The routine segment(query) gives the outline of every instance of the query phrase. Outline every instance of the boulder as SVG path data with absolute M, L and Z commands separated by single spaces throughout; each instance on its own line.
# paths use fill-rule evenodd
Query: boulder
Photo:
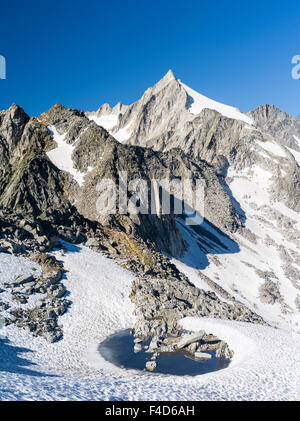
M 134 352 L 137 353 L 141 351 L 142 349 L 142 347 L 140 343 L 136 343 L 134 346 Z
M 211 357 L 211 354 L 202 352 L 197 352 L 194 354 L 196 358 L 203 359 L 211 359 L 212 355 Z
M 177 344 L 177 348 L 180 349 L 181 349 L 188 345 L 201 339 L 202 339 L 205 334 L 205 332 L 206 331 L 202 330 L 201 331 L 186 335 L 183 335 L 181 339 Z
M 155 361 L 147 361 L 146 366 L 146 370 L 151 371 L 151 372 L 155 370 L 156 366 L 157 365 Z
M 25 274 L 27 275 L 22 275 L 16 278 L 17 279 L 13 282 L 16 284 L 20 284 L 21 285 L 32 282 L 34 279 L 33 275 L 29 274 Z

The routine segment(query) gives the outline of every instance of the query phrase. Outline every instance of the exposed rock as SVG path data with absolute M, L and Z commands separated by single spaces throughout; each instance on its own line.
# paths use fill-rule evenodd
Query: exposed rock
M 278 286 L 273 281 L 267 280 L 259 287 L 259 297 L 262 302 L 269 304 L 274 304 L 278 301 L 281 301 L 282 299 Z
M 26 304 L 31 294 L 36 293 L 42 293 L 46 295 L 38 301 L 35 308 L 26 309 L 22 308 L 13 309 L 5 308 L 11 317 L 5 319 L 7 324 L 13 323 L 17 326 L 22 328 L 30 332 L 35 336 L 41 336 L 51 343 L 60 339 L 63 334 L 62 328 L 58 324 L 58 317 L 65 313 L 69 305 L 69 301 L 63 298 L 65 293 L 65 289 L 60 281 L 63 274 L 61 265 L 54 256 L 50 255 L 37 253 L 30 256 L 32 260 L 40 264 L 43 270 L 43 276 L 37 279 L 31 275 L 23 275 L 17 278 L 14 283 L 10 284 L 11 292 L 15 301 L 21 304 Z M 23 287 L 22 292 L 14 289 L 19 286 Z
M 201 330 L 203 331 L 196 332 L 192 334 L 182 336 L 180 340 L 177 344 L 177 348 L 180 349 L 185 347 L 190 344 L 199 340 L 202 339 L 205 334 L 205 331 Z
M 146 370 L 151 371 L 151 372 L 155 370 L 156 366 L 156 362 L 154 361 L 147 361 L 146 364 Z
M 137 342 L 134 346 L 134 352 L 137 353 L 141 351 L 142 350 L 142 346 L 138 343 Z
M 34 279 L 33 275 L 23 275 L 18 277 L 17 277 L 14 282 L 15 284 L 19 284 L 22 285 L 33 281 Z
M 216 352 L 216 357 L 221 358 L 230 359 L 233 357 L 233 353 L 232 350 L 229 349 L 228 344 L 227 344 L 223 341 L 222 341 Z
M 195 352 L 194 356 L 197 358 L 202 359 L 206 359 L 204 360 L 211 359 L 211 354 L 202 352 Z
M 295 149 L 296 151 L 300 151 L 300 147 L 299 144 L 295 138 L 296 137 L 300 138 L 300 119 L 292 116 L 279 109 L 273 105 L 268 105 L 260 106 L 247 114 L 254 119 L 257 125 L 261 130 L 269 133 L 279 142 L 283 145 Z

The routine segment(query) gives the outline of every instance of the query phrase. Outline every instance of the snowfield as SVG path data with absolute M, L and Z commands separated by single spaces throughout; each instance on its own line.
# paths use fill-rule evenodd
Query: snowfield
M 15 279 L 24 274 L 31 275 L 40 276 L 42 273 L 40 266 L 26 258 L 13 256 L 13 255 L 2 253 L 0 253 L 0 291 L 3 290 L 0 297 L 0 300 L 9 304 L 11 310 L 15 310 L 19 308 L 28 309 L 32 309 L 36 307 L 36 302 L 45 295 L 38 293 L 30 295 L 27 304 L 21 304 L 15 301 L 9 290 L 3 288 L 3 283 L 12 283 Z M 0 316 L 11 318 L 10 314 L 0 307 Z
M 47 152 L 47 155 L 53 164 L 58 168 L 63 171 L 65 171 L 72 175 L 75 180 L 76 180 L 80 187 L 82 187 L 86 173 L 81 172 L 74 167 L 74 163 L 72 157 L 73 151 L 75 147 L 75 143 L 78 139 L 72 144 L 66 142 L 65 139 L 66 134 L 60 135 L 57 131 L 54 126 L 51 126 L 48 128 L 57 144 L 57 147 Z
M 28 333 L 13 326 L 8 326 L 1 329 L 1 334 L 7 336 L 6 340 L 0 342 L 0 400 L 278 400 L 294 400 L 300 398 L 298 381 L 299 365 L 299 334 L 264 326 L 220 320 L 188 318 L 181 321 L 183 327 L 195 331 L 204 329 L 223 338 L 236 353 L 229 367 L 223 370 L 194 377 L 186 376 L 182 377 L 128 372 L 122 369 L 110 370 L 108 365 L 99 366 L 90 356 L 96 345 L 106 336 L 117 330 L 134 326 L 134 307 L 129 298 L 130 288 L 134 276 L 111 260 L 82 246 L 76 246 L 64 243 L 67 248 L 65 253 L 55 252 L 68 271 L 63 281 L 68 291 L 68 298 L 72 303 L 67 313 L 60 318 L 64 333 L 63 339 L 55 344 L 48 344 L 43 338 L 34 338 Z M 7 278 L 24 273 L 34 266 L 27 259 L 16 257 L 9 259 L 4 254 L 0 254 L 0 278 L 2 283 Z
M 299 253 L 299 247 L 292 235 L 288 235 L 288 229 L 284 227 L 290 223 L 294 230 L 300 230 L 300 221 L 299 214 L 280 202 L 275 202 L 270 195 L 273 173 L 261 165 L 251 165 L 253 167 L 235 171 L 231 166 L 228 171 L 229 184 L 223 186 L 232 200 L 237 212 L 244 218 L 244 225 L 252 235 L 248 238 L 237 233 L 231 236 L 234 241 L 230 243 L 223 235 L 209 227 L 204 223 L 201 228 L 212 233 L 218 242 L 211 240 L 205 236 L 205 247 L 203 244 L 202 237 L 178 218 L 177 226 L 189 246 L 181 260 L 172 259 L 174 264 L 189 277 L 190 281 L 197 287 L 207 290 L 212 289 L 200 275 L 205 275 L 219 285 L 224 290 L 253 311 L 262 316 L 266 322 L 275 327 L 300 332 L 300 318 L 297 300 L 299 294 L 298 279 L 293 280 L 286 267 L 293 267 L 297 274 L 300 269 L 299 261 L 291 259 L 289 263 L 282 255 L 282 249 L 291 255 Z M 260 291 L 265 282 L 264 274 L 269 274 L 277 288 L 280 295 L 273 303 L 262 300 Z M 280 145 L 275 149 L 271 143 L 256 142 L 255 146 L 267 145 L 268 152 L 283 157 L 284 149 Z
M 238 109 L 234 107 L 218 102 L 207 97 L 197 92 L 189 87 L 179 80 L 178 80 L 181 85 L 192 100 L 191 106 L 189 108 L 190 112 L 195 115 L 199 114 L 202 110 L 206 108 L 214 110 L 229 118 L 243 121 L 251 126 L 253 124 L 253 120 L 249 117 L 244 114 Z
M 103 127 L 104 128 L 109 131 L 110 130 L 114 128 L 117 125 L 118 121 L 118 114 L 109 114 L 100 116 L 94 115 L 97 113 L 90 113 L 88 116 L 89 119 L 93 121 L 98 125 Z

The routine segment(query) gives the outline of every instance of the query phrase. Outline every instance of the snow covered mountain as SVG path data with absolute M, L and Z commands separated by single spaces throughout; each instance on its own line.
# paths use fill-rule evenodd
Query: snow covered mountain
M 174 148 L 176 140 L 175 131 L 186 131 L 202 110 L 207 109 L 214 110 L 227 117 L 252 125 L 254 120 L 243 114 L 237 109 L 233 107 L 219 103 L 200 94 L 193 90 L 176 78 L 171 70 L 169 71 L 154 87 L 147 89 L 139 101 L 129 106 L 118 103 L 113 109 L 107 104 L 102 105 L 97 112 L 86 112 L 87 116 L 101 126 L 107 129 L 118 141 L 136 145 L 152 145 L 156 150 L 161 148 L 162 139 L 168 134 L 168 144 Z
M 138 101 L 130 105 L 117 104 L 114 108 L 105 103 L 95 112 L 84 112 L 57 104 L 37 118 L 30 117 L 16 104 L 0 113 L 0 318 L 6 325 L 0 331 L 8 338 L 0 343 L 0 379 L 8 385 L 0 394 L 6 399 L 38 398 L 57 399 L 72 396 L 76 399 L 155 399 L 159 396 L 170 399 L 235 399 L 275 399 L 280 391 L 282 399 L 294 399 L 297 394 L 296 379 L 296 342 L 300 329 L 300 120 L 268 104 L 246 114 L 233 107 L 219 103 L 192 90 L 169 71 L 157 84 L 147 90 Z M 148 374 L 141 376 L 104 364 L 97 352 L 99 342 L 121 328 L 134 330 L 136 344 L 151 338 L 149 346 L 156 353 L 174 351 L 186 333 L 205 331 L 201 339 L 187 344 L 186 350 L 195 356 L 198 350 L 214 350 L 231 359 L 230 366 L 216 375 L 197 376 L 195 380 L 161 376 L 159 382 Z M 98 212 L 99 180 L 109 179 L 114 183 L 124 182 L 120 174 L 127 172 L 129 182 L 142 178 L 154 191 L 155 212 L 117 212 L 103 215 Z M 155 180 L 187 180 L 204 185 L 202 216 L 197 208 L 199 225 L 188 225 L 184 213 L 163 213 Z M 17 357 L 20 348 L 35 351 L 27 361 Z M 132 201 L 132 192 L 127 191 L 122 201 Z M 139 200 L 140 205 L 149 206 L 143 195 Z M 176 190 L 173 194 L 174 202 L 180 199 Z M 36 369 L 27 368 L 23 365 L 36 365 Z M 216 336 L 212 346 L 210 333 Z
M 206 245 L 207 234 L 204 230 L 197 237 L 178 220 L 178 226 L 190 247 L 184 258 L 188 263 L 185 273 L 191 275 L 197 285 L 205 286 L 205 281 L 211 281 L 263 316 L 268 322 L 281 326 L 298 326 L 299 319 L 300 241 L 300 183 L 299 160 L 299 120 L 273 107 L 265 106 L 245 115 L 235 108 L 218 103 L 199 94 L 179 81 L 170 70 L 153 88 L 149 88 L 137 102 L 129 106 L 118 104 L 112 109 L 105 103 L 96 113 L 87 113 L 88 117 L 106 128 L 120 142 L 147 147 L 166 152 L 180 148 L 194 161 L 205 160 L 212 165 L 224 189 L 230 198 L 242 224 L 231 236 L 239 246 L 239 252 L 228 253 L 221 237 L 223 249 L 217 244 Z
M 293 150 L 300 151 L 300 146 L 299 142 L 300 134 L 300 118 L 291 116 L 279 109 L 274 106 L 267 105 L 261 106 L 247 114 L 255 120 L 257 127 L 264 131 L 269 133 L 280 143 L 288 147 Z

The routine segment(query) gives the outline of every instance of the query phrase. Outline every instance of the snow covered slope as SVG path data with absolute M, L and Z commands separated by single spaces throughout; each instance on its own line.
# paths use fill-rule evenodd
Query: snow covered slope
M 203 329 L 223 337 L 235 351 L 234 359 L 227 369 L 195 377 L 180 377 L 145 373 L 141 374 L 131 373 L 121 369 L 114 373 L 107 367 L 96 368 L 91 362 L 89 350 L 105 336 L 116 330 L 132 326 L 134 322 L 132 305 L 128 297 L 130 285 L 134 277 L 110 260 L 84 247 L 65 244 L 67 252 L 59 256 L 68 271 L 64 283 L 68 290 L 72 304 L 67 313 L 60 318 L 65 333 L 62 340 L 52 345 L 41 338 L 34 338 L 28 333 L 12 325 L 3 328 L 1 333 L 7 336 L 6 340 L 0 342 L 0 400 L 167 400 L 294 400 L 299 398 L 299 391 L 297 383 L 297 341 L 300 337 L 283 331 L 264 326 L 233 322 L 192 318 L 182 320 L 182 324 L 185 328 L 197 331 Z M 21 258 L 20 263 L 4 261 L 0 254 L 0 270 L 6 273 L 16 265 L 19 267 L 18 274 L 29 269 Z
M 221 233 L 204 223 L 200 228 L 196 230 L 186 226 L 180 218 L 177 223 L 189 247 L 181 261 L 173 259 L 178 268 L 183 271 L 196 286 L 209 290 L 212 286 L 205 281 L 205 277 L 216 284 L 216 288 L 220 287 L 241 302 L 260 315 L 270 324 L 287 329 L 294 329 L 300 332 L 300 315 L 299 311 L 300 295 L 300 256 L 299 252 L 300 222 L 299 213 L 290 209 L 282 203 L 273 201 L 270 192 L 272 188 L 272 172 L 265 169 L 258 165 L 240 170 L 229 169 L 227 176 L 228 183 L 225 187 L 233 198 L 237 210 L 244 220 L 244 230 L 230 235 L 232 243 Z M 272 149 L 269 153 L 280 152 Z
M 190 102 L 189 111 L 195 115 L 199 114 L 202 110 L 206 108 L 218 111 L 220 113 L 226 117 L 243 121 L 251 126 L 253 124 L 253 120 L 249 117 L 242 113 L 236 108 L 218 102 L 204 96 L 195 91 L 180 81 L 181 86 L 185 89 L 190 98 Z
M 77 170 L 74 166 L 72 155 L 75 145 L 74 143 L 67 143 L 65 139 L 65 135 L 60 135 L 54 126 L 50 126 L 49 129 L 53 136 L 53 137 L 57 144 L 57 147 L 47 152 L 47 155 L 52 162 L 56 165 L 56 167 L 63 171 L 65 171 L 72 175 L 79 185 L 82 186 L 84 179 L 85 174 Z

